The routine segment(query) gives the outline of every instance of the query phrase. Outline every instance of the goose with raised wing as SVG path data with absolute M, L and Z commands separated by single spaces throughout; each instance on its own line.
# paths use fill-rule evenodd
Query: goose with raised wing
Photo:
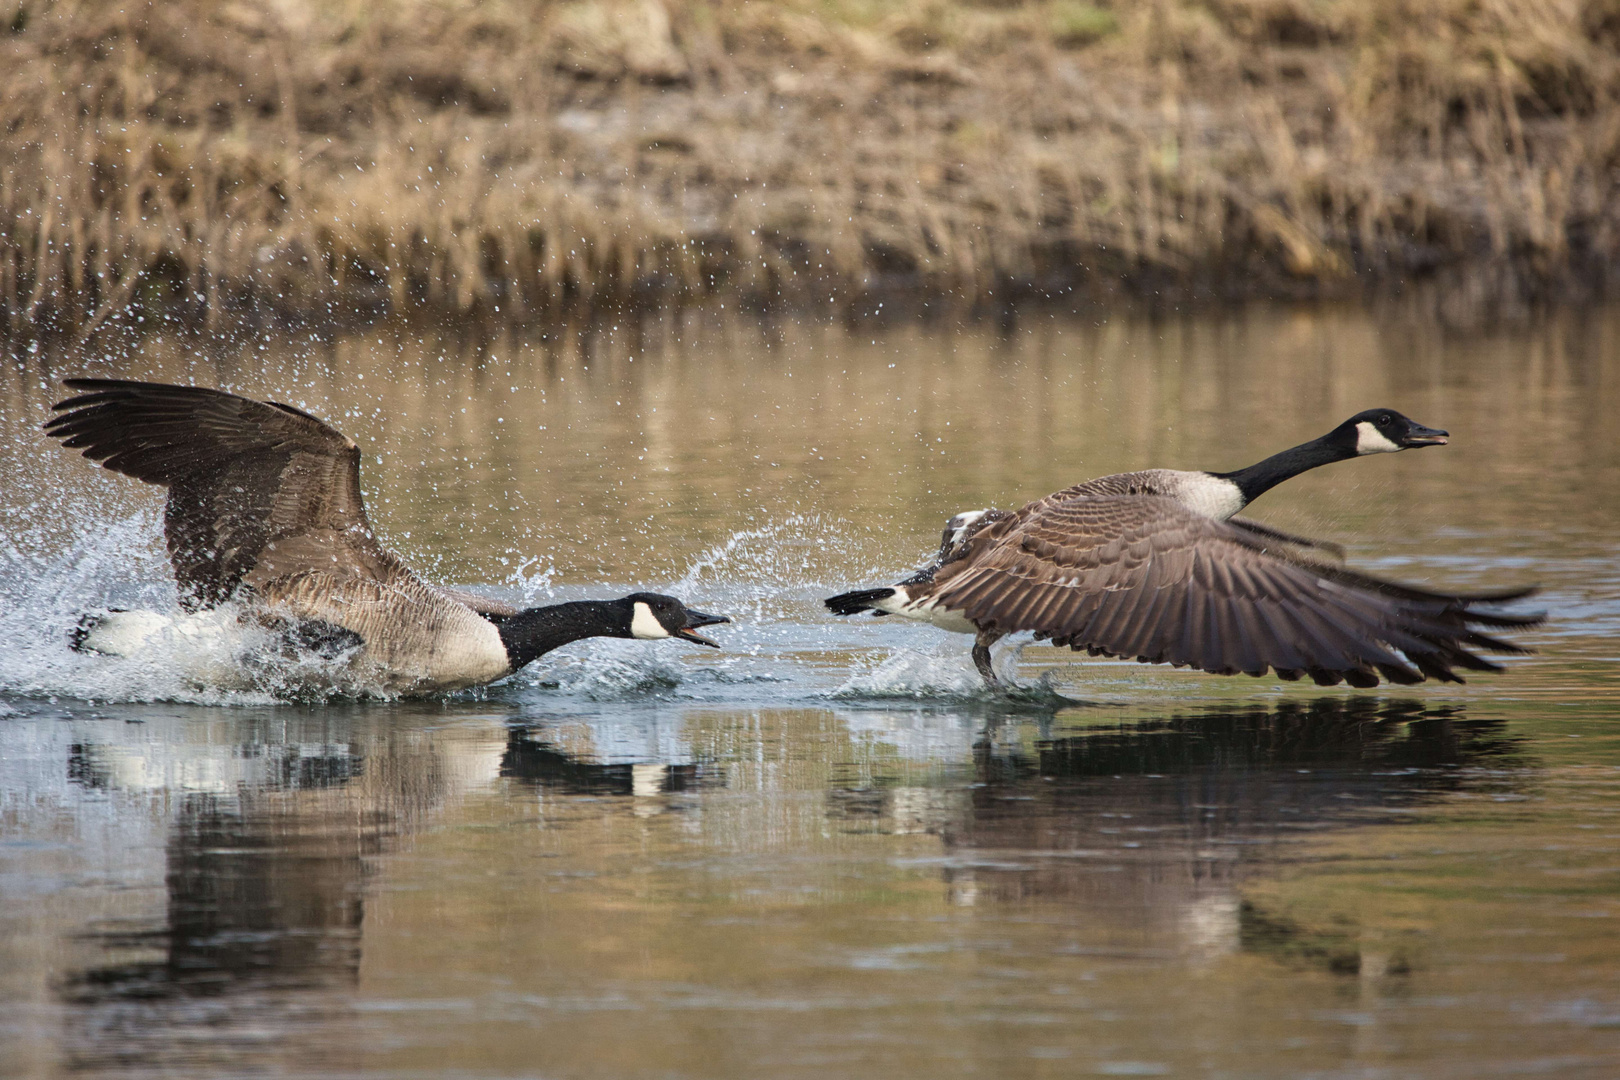
M 1544 617 L 1482 610 L 1530 595 L 1530 588 L 1453 595 L 1410 587 L 1355 572 L 1338 564 L 1342 549 L 1235 517 L 1252 499 L 1293 476 L 1333 461 L 1446 443 L 1448 433 L 1417 424 L 1392 409 L 1376 409 L 1356 414 L 1326 435 L 1232 473 L 1151 470 L 1106 476 L 1061 490 L 1013 511 L 986 509 L 958 514 L 947 523 L 938 554 L 930 564 L 893 586 L 845 592 L 824 602 L 836 615 L 893 614 L 975 636 L 972 658 L 988 685 L 996 684 L 989 648 L 1006 635 L 1022 631 L 1090 653 L 1229 674 L 1263 675 L 1269 670 L 1290 681 L 1307 675 L 1322 685 L 1463 681 L 1457 670 L 1501 670 L 1478 652 L 1524 653 L 1526 649 L 1482 632 L 1537 625 Z
M 293 641 L 313 647 L 352 649 L 354 670 L 389 692 L 432 692 L 458 689 L 500 679 L 559 646 L 588 637 L 673 638 L 719 647 L 695 630 L 730 620 L 690 608 L 674 597 L 641 591 L 614 600 L 577 602 L 523 609 L 471 593 L 428 585 L 376 539 L 361 497 L 360 446 L 314 416 L 286 404 L 259 401 L 213 389 L 133 381 L 81 378 L 64 382 L 78 395 L 58 403 L 45 431 L 104 467 L 168 489 L 164 533 L 183 608 L 190 614 L 237 603 L 248 617 L 291 628 Z M 149 612 L 115 612 L 86 621 L 75 637 L 80 648 L 126 655 L 165 625 L 165 618 Z

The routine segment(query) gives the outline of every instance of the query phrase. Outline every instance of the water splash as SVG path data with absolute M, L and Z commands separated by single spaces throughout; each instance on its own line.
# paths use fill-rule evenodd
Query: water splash
M 0 690 L 30 696 L 72 696 L 105 700 L 142 701 L 194 697 L 195 687 L 165 665 L 125 661 L 74 652 L 69 641 L 82 613 L 111 606 L 172 610 L 177 602 L 162 545 L 159 514 L 149 509 L 72 538 L 63 548 L 42 535 L 23 537 L 0 552 Z
M 700 584 L 718 582 L 759 584 L 775 590 L 814 585 L 821 588 L 829 575 L 854 562 L 868 545 L 846 521 L 817 515 L 792 514 L 755 528 L 740 529 L 693 559 L 673 588 L 690 590 Z
M 560 692 L 564 695 L 594 702 L 671 696 L 684 682 L 679 664 L 650 653 L 646 644 L 597 638 L 548 655 L 508 679 L 505 685 Z
M 899 648 L 868 669 L 855 673 L 829 695 L 836 700 L 890 702 L 898 700 L 968 702 L 1029 705 L 1057 708 L 1080 703 L 1058 692 L 1055 672 L 1043 672 L 1032 684 L 1015 682 L 1024 645 L 1013 645 L 992 654 L 992 666 L 1002 686 L 987 688 L 959 640 L 940 644 L 930 652 Z
M 509 549 L 508 554 L 519 561 L 502 583 L 504 587 L 515 590 L 520 598 L 516 602 L 519 607 L 538 606 L 546 594 L 552 589 L 556 563 L 549 557 L 523 554 Z
M 671 590 L 737 620 L 718 635 L 723 651 L 605 639 L 581 642 L 549 656 L 493 689 L 448 695 L 454 700 L 492 696 L 579 704 L 607 702 L 701 702 L 757 705 L 865 700 L 1053 704 L 1064 701 L 1046 682 L 994 693 L 983 688 L 961 641 L 941 642 L 935 655 L 919 654 L 903 644 L 913 626 L 849 625 L 827 619 L 818 600 L 832 589 L 814 571 L 824 562 L 852 562 L 860 536 L 809 516 L 794 515 L 761 527 L 740 530 L 696 559 Z M 179 607 L 162 533 L 162 511 L 153 507 L 56 541 L 63 518 L 91 521 L 94 510 L 81 506 L 35 516 L 43 523 L 34 531 L 8 530 L 0 555 L 0 695 L 240 705 L 396 697 L 384 687 L 359 682 L 341 658 L 292 653 L 268 630 L 233 625 L 234 613 L 220 613 L 216 635 L 170 634 L 131 658 L 74 652 L 68 643 L 82 613 L 116 607 L 175 613 Z M 550 566 L 534 561 L 518 567 L 505 583 L 476 590 L 527 605 L 630 592 L 629 585 L 552 586 Z M 845 664 L 875 648 L 893 654 L 849 679 Z M 1017 650 L 1002 650 L 998 669 L 1010 680 L 1017 663 Z
M 0 547 L 0 694 L 126 702 L 164 701 L 210 705 L 260 705 L 281 702 L 395 698 L 399 693 L 361 678 L 349 667 L 350 655 L 325 656 L 289 649 L 282 637 L 227 608 L 180 619 L 158 630 L 128 657 L 75 651 L 70 643 L 82 616 L 115 608 L 178 614 L 178 599 L 163 538 L 161 509 L 150 508 L 54 543 L 45 530 L 9 530 Z M 656 697 L 673 693 L 691 671 L 676 657 L 649 654 L 645 643 L 599 640 L 532 667 L 513 681 L 520 687 L 553 682 L 566 695 L 592 701 Z M 533 562 L 520 566 L 502 587 L 478 590 L 509 597 L 523 604 L 555 602 L 549 594 L 550 567 Z M 748 678 L 713 677 L 698 681 L 709 690 Z M 91 512 L 81 507 L 76 519 L 90 519 Z M 35 516 L 54 523 L 61 513 Z
M 178 600 L 162 535 L 161 510 L 145 510 L 77 535 L 64 546 L 50 544 L 41 536 L 23 537 L 0 550 L 0 693 L 31 697 L 62 697 L 121 702 L 168 701 L 212 705 L 259 705 L 282 701 L 390 697 L 384 689 L 352 677 L 347 654 L 328 657 L 288 649 L 280 636 L 226 607 L 179 619 L 159 629 L 128 657 L 76 651 L 70 644 L 82 618 L 112 608 L 178 613 Z

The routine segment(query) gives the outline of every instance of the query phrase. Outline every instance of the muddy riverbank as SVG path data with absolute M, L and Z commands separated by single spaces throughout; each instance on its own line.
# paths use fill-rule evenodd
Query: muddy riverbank
M 418 309 L 530 320 L 574 302 L 733 294 L 769 304 L 824 305 L 879 292 L 928 292 L 965 303 L 1030 295 L 1191 300 L 1270 296 L 1356 296 L 1433 289 L 1461 310 L 1602 296 L 1620 280 L 1620 3 L 1615 0 L 1159 0 L 1130 4 L 1043 2 L 757 3 L 639 0 L 538 5 L 412 0 L 373 4 L 270 0 L 232 4 L 26 1 L 0 17 L 0 306 L 13 333 L 57 325 L 84 334 L 118 316 L 217 325 L 250 309 L 320 320 Z

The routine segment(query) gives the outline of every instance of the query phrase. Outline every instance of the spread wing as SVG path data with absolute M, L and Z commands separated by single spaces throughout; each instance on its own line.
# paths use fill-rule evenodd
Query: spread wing
M 940 570 L 933 594 L 941 606 L 962 612 L 976 624 L 1008 633 L 1023 630 L 1098 654 L 1195 667 L 1212 673 L 1262 675 L 1269 667 L 1286 679 L 1308 674 L 1321 684 L 1377 685 L 1380 675 L 1394 682 L 1461 681 L 1453 669 L 1495 670 L 1499 667 L 1470 650 L 1527 651 L 1480 632 L 1479 627 L 1511 628 L 1537 624 L 1543 615 L 1520 616 L 1478 611 L 1474 605 L 1505 602 L 1528 594 L 1528 589 L 1489 594 L 1445 595 L 1389 583 L 1334 566 L 1290 559 L 1240 529 L 1191 512 L 1172 499 L 1139 495 L 1090 497 L 1030 507 L 985 533 L 976 552 Z
M 1287 552 L 1289 557 L 1302 559 L 1313 562 L 1325 561 L 1343 565 L 1346 555 L 1344 547 L 1332 541 L 1314 540 L 1242 517 L 1227 518 L 1227 524 L 1246 532 L 1263 543 L 1268 549 L 1275 550 L 1278 543 L 1294 550 Z
M 359 481 L 360 447 L 330 426 L 291 406 L 257 401 L 212 389 L 117 380 L 71 379 L 64 384 L 81 393 L 54 406 L 59 414 L 46 424 L 46 432 L 108 468 L 169 489 L 164 522 L 168 548 L 183 602 L 190 608 L 213 606 L 229 598 L 245 580 L 252 585 L 308 569 L 385 579 L 409 572 L 376 542 L 365 513 Z

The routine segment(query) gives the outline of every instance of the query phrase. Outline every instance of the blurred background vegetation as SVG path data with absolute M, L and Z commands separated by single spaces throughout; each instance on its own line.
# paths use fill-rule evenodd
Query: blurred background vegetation
M 1620 0 L 583 0 L 571 3 L 454 0 L 0 0 L 0 306 L 13 333 L 50 325 L 84 334 L 126 312 L 212 325 L 245 309 L 319 319 L 420 309 L 529 320 L 570 304 L 728 292 L 753 302 L 796 304 L 899 290 L 977 299 L 1055 293 L 1170 297 L 1357 296 L 1432 282 L 1487 303 L 1594 299 L 1620 280 Z

